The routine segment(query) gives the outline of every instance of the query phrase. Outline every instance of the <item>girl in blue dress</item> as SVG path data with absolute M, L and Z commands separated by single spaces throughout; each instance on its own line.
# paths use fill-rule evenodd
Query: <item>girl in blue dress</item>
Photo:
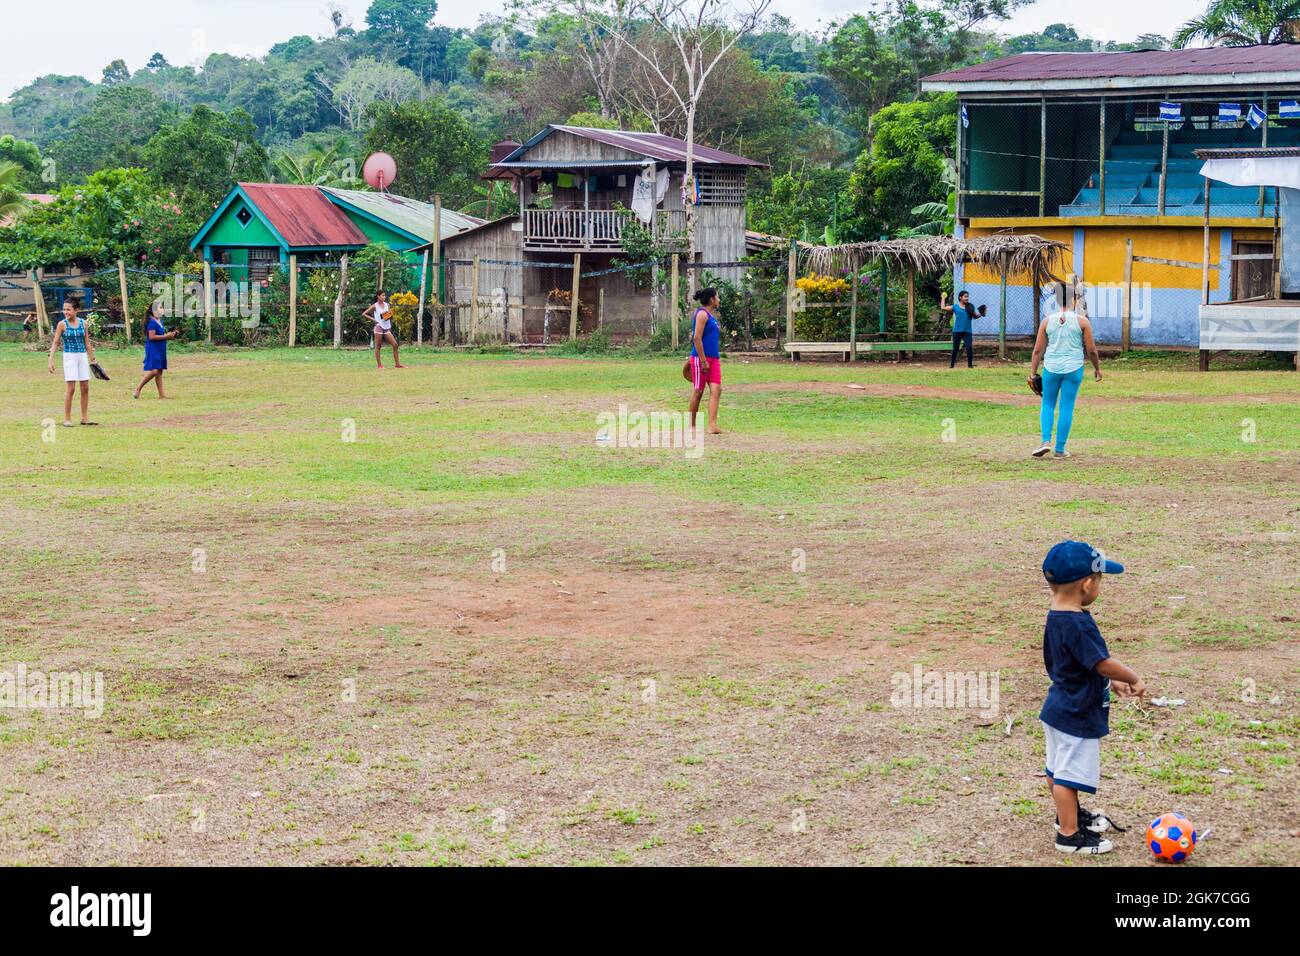
M 167 368 L 167 341 L 176 337 L 179 333 L 175 331 L 167 332 L 162 321 L 163 307 L 156 302 L 150 304 L 145 317 L 145 354 L 143 368 L 145 373 L 132 398 L 139 399 L 143 387 L 152 379 L 156 385 L 159 399 L 166 399 L 163 384 L 163 374 Z

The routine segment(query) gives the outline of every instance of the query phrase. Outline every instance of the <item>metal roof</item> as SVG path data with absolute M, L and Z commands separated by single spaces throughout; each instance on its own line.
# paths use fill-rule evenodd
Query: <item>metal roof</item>
M 339 207 L 329 200 L 318 187 L 311 185 L 256 183 L 240 182 L 239 187 L 267 220 L 289 248 L 350 247 L 366 246 L 368 239 Z
M 1011 90 L 1168 88 L 1172 87 L 1241 86 L 1283 82 L 1300 82 L 1300 44 L 1281 43 L 1264 45 L 1095 53 L 1023 53 L 924 77 L 921 84 L 924 90 L 967 92 Z
M 656 133 L 615 130 L 559 125 L 550 125 L 504 158 L 499 165 L 518 163 L 526 152 L 556 131 L 561 131 L 663 162 L 685 162 L 688 145 L 684 140 Z M 729 165 L 766 168 L 767 164 L 696 143 L 693 148 L 694 162 L 706 165 Z
M 434 239 L 435 205 L 391 193 L 321 187 L 328 195 L 416 237 L 426 243 Z M 484 220 L 443 207 L 441 215 L 441 238 L 447 238 L 480 224 Z
M 46 205 L 54 202 L 57 197 L 52 194 L 23 193 L 23 197 L 34 205 Z M 17 213 L 0 217 L 0 228 L 4 228 L 9 226 L 17 220 Z
M 1193 150 L 1194 155 L 1198 158 L 1207 160 L 1216 159 L 1249 158 L 1300 158 L 1300 147 L 1232 147 L 1228 148 L 1206 148 Z
M 480 220 L 474 225 L 453 235 L 444 235 L 443 239 L 460 239 L 482 230 L 497 226 L 504 223 L 519 220 L 519 214 L 508 214 L 489 220 Z M 411 251 L 419 252 L 432 247 L 432 243 L 427 243 L 419 247 Z

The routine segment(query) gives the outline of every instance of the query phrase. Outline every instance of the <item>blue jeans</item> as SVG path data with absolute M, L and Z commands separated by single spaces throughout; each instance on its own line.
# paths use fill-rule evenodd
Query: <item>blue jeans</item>
M 1040 421 L 1043 444 L 1052 440 L 1053 420 L 1056 416 L 1059 398 L 1059 418 L 1057 422 L 1055 450 L 1058 454 L 1064 452 L 1071 428 L 1075 402 L 1084 376 L 1083 366 L 1073 372 L 1064 374 L 1057 374 L 1044 369 L 1042 373 L 1043 384 Z

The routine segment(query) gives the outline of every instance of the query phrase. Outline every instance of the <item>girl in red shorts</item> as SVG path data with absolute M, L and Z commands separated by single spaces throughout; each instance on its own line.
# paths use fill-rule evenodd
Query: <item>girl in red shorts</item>
M 717 421 L 721 392 L 720 330 L 717 313 L 720 303 L 716 288 L 705 288 L 696 293 L 695 297 L 699 304 L 694 315 L 690 358 L 693 392 L 689 407 L 690 428 L 694 428 L 700 403 L 706 386 L 710 394 L 708 410 L 708 434 L 720 434 Z

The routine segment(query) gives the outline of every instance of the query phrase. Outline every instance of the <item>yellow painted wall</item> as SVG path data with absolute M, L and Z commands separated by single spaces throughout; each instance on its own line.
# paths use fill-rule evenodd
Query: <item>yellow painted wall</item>
M 1204 250 L 1204 229 L 1146 227 L 1136 229 L 1090 228 L 1084 230 L 1083 279 L 1090 283 L 1117 283 L 1123 281 L 1127 239 L 1132 239 L 1134 255 L 1173 259 L 1196 263 L 1196 269 L 1135 262 L 1133 266 L 1133 282 L 1149 283 L 1155 288 L 1200 290 L 1202 278 L 1201 262 Z M 1210 288 L 1218 289 L 1218 268 L 1223 230 L 1212 228 L 1210 232 Z
M 964 281 L 969 284 L 998 284 L 1001 278 L 996 270 L 974 265 L 967 265 L 963 273 Z M 1035 228 L 1019 230 L 1014 229 L 1008 231 L 1030 233 L 1046 239 L 1062 242 L 1073 248 L 1074 232 L 1073 228 Z M 970 238 L 991 235 L 1008 229 L 968 228 L 965 235 Z M 1032 283 L 1028 276 L 1010 275 L 1008 279 L 1008 286 L 1028 286 Z M 1069 251 L 1064 254 L 1064 266 L 1068 272 L 1072 261 Z
M 1092 283 L 1123 282 L 1126 240 L 1133 238 L 1134 255 L 1181 260 L 1198 264 L 1198 268 L 1186 268 L 1134 262 L 1133 281 L 1167 289 L 1200 289 L 1201 273 L 1199 266 L 1203 253 L 1203 226 L 1139 226 L 1127 224 L 1122 226 L 1082 226 L 1084 241 L 1083 257 L 1084 281 Z M 1073 250 L 1075 238 L 1075 228 L 1047 228 L 1026 226 L 1009 231 L 1033 234 L 1063 242 Z M 1218 289 L 1218 269 L 1223 230 L 1211 227 L 1210 236 L 1210 289 Z M 970 265 L 964 270 L 964 282 L 998 284 L 999 277 L 995 270 Z M 1233 240 L 1271 242 L 1271 228 L 1237 227 L 1232 230 Z M 991 235 L 1004 229 L 971 227 L 965 232 L 968 237 Z M 1008 279 L 1009 286 L 1028 286 L 1031 280 L 1026 276 L 1013 276 Z M 1073 256 L 1067 251 L 1063 262 L 1068 271 L 1073 263 Z

